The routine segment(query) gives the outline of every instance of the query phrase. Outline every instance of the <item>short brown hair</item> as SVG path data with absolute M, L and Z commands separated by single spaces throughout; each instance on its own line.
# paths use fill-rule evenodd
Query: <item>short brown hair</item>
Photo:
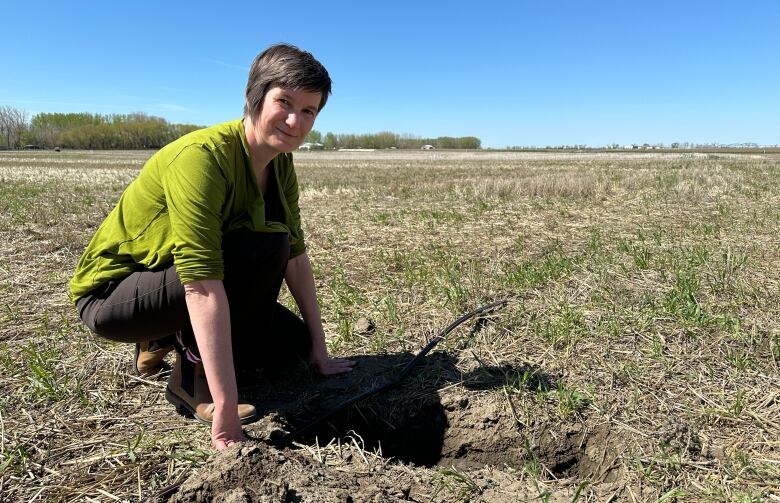
M 250 69 L 245 94 L 244 116 L 248 116 L 259 111 L 262 106 L 265 96 L 270 88 L 276 86 L 292 90 L 301 90 L 309 92 L 321 92 L 321 98 L 318 111 L 324 107 L 331 92 L 331 80 L 327 71 L 321 63 L 314 58 L 312 54 L 289 44 L 277 44 L 271 46 L 257 56 Z

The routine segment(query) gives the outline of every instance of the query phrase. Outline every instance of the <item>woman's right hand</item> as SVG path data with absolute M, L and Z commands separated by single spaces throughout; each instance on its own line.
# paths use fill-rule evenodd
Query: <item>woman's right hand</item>
M 247 439 L 243 431 L 238 417 L 236 404 L 222 408 L 215 407 L 212 423 L 211 434 L 211 439 L 212 445 L 217 451 L 221 451 L 236 443 L 246 441 Z

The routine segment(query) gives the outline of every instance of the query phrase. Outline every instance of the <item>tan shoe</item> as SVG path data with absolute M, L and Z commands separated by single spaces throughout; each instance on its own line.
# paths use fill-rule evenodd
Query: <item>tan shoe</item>
M 212 421 L 215 407 L 209 389 L 202 362 L 194 364 L 181 354 L 177 352 L 174 366 L 168 381 L 166 392 L 166 399 L 171 403 L 176 406 L 177 412 L 188 417 L 192 417 L 199 422 L 210 425 Z M 258 419 L 257 411 L 254 405 L 238 403 L 238 414 L 241 424 L 248 424 Z
M 171 345 L 160 345 L 155 343 L 159 341 L 146 342 L 136 343 L 133 365 L 136 375 L 143 377 L 150 377 L 159 373 L 164 367 L 164 360 L 167 354 L 175 348 Z

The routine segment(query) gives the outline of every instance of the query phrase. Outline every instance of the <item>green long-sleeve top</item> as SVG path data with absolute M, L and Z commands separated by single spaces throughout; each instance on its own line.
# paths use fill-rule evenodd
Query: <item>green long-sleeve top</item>
M 115 207 L 99 227 L 82 255 L 70 284 L 70 298 L 74 301 L 109 281 L 118 279 L 140 270 L 156 269 L 173 263 L 183 284 L 206 279 L 224 279 L 221 244 L 223 234 L 239 228 L 246 228 L 261 232 L 284 232 L 289 234 L 291 258 L 304 253 L 305 247 L 298 203 L 299 192 L 291 154 L 280 154 L 271 161 L 276 184 L 269 184 L 268 190 L 278 190 L 281 221 L 266 221 L 265 203 L 252 169 L 243 120 L 239 119 L 190 133 L 167 145 L 153 155 L 143 167 L 138 177 L 128 186 Z

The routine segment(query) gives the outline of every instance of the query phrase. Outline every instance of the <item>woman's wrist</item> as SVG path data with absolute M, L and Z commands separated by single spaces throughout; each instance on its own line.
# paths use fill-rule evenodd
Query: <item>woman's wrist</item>
M 328 355 L 327 347 L 325 339 L 325 335 L 323 331 L 318 332 L 311 333 L 312 352 L 313 354 L 322 355 Z
M 237 410 L 238 404 L 238 400 L 224 400 L 220 401 L 214 400 L 214 407 L 215 413 L 224 413 L 228 414 L 232 412 L 238 414 Z

